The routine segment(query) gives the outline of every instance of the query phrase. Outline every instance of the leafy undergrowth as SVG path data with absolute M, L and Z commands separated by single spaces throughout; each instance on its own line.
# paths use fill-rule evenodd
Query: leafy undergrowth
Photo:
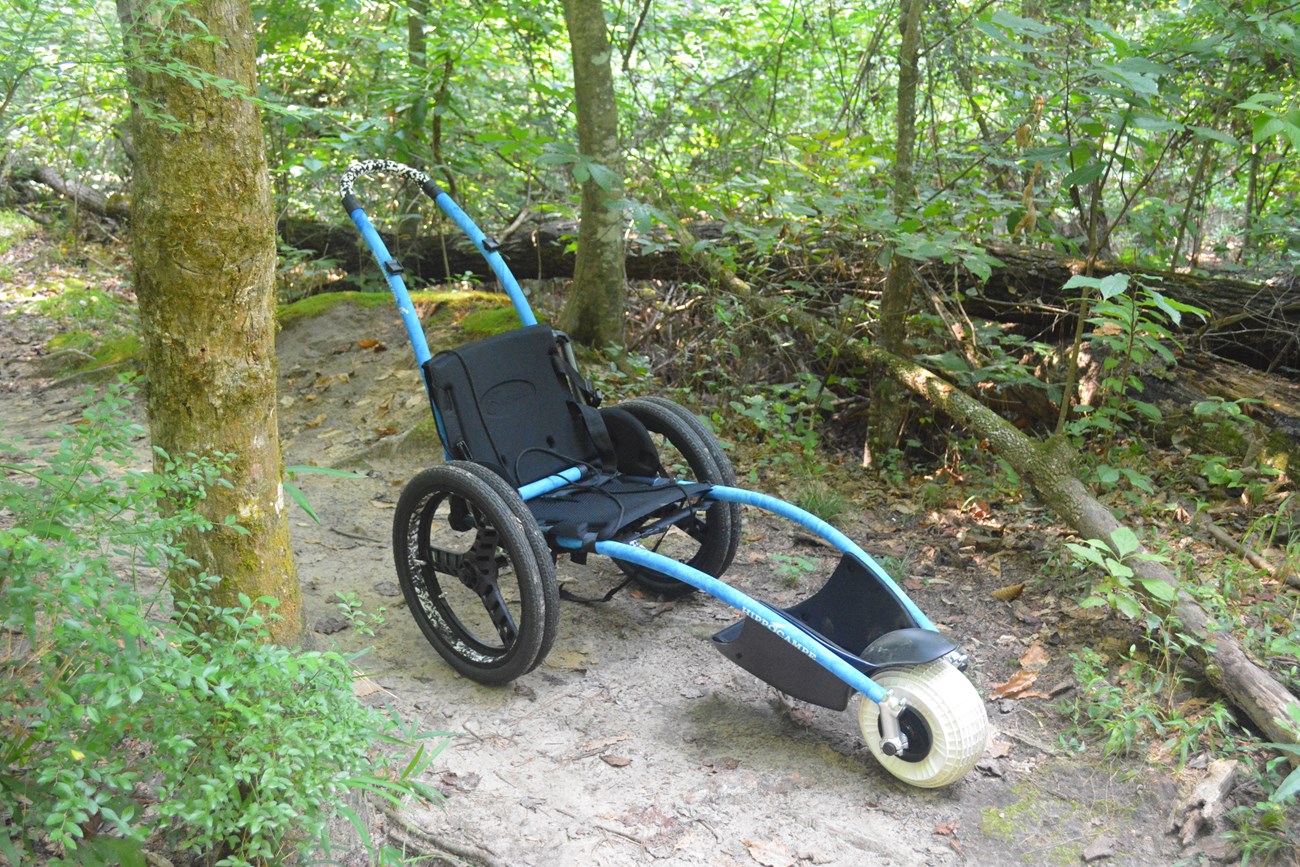
M 12 865 L 31 863 L 144 865 L 147 850 L 200 854 L 219 865 L 281 864 L 297 853 L 329 849 L 328 824 L 352 791 L 369 791 L 384 797 L 439 797 L 416 779 L 437 754 L 441 742 L 361 703 L 354 692 L 355 661 L 336 652 L 303 652 L 268 644 L 266 627 L 276 600 L 241 597 L 236 607 L 218 608 L 204 601 L 217 576 L 202 576 L 185 603 L 173 598 L 158 577 L 184 557 L 177 544 L 181 532 L 231 532 L 211 526 L 193 507 L 222 478 L 222 458 L 175 460 L 160 454 L 160 473 L 127 469 L 136 460 L 131 442 L 143 433 L 126 416 L 131 390 L 114 384 L 98 399 L 88 392 L 80 421 L 52 432 L 53 450 L 0 439 L 0 601 L 4 679 L 0 683 L 0 796 L 0 855 Z

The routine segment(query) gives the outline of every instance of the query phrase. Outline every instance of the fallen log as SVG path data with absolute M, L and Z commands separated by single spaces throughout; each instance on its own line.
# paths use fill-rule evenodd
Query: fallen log
M 1063 440 L 1034 441 L 966 394 L 920 366 L 868 346 L 860 346 L 858 354 L 863 362 L 888 374 L 958 423 L 962 428 L 985 441 L 1029 483 L 1037 497 L 1083 538 L 1107 541 L 1117 557 L 1121 554 L 1114 541 L 1116 532 L 1124 525 L 1102 504 L 1095 499 L 1073 472 L 1074 453 Z M 1142 547 L 1124 562 L 1134 571 L 1135 587 L 1155 609 L 1166 609 L 1177 621 L 1181 630 L 1196 640 L 1186 649 L 1201 665 L 1209 682 L 1249 717 L 1267 740 L 1292 744 L 1300 742 L 1300 734 L 1291 729 L 1287 708 L 1297 703 L 1297 698 L 1246 653 L 1238 641 L 1181 587 L 1179 579 L 1164 564 L 1144 557 L 1147 553 Z M 1147 582 L 1157 582 L 1168 588 L 1174 602 L 1166 606 L 1159 595 L 1150 590 Z
M 1093 268 L 1097 277 L 1112 274 L 1146 275 L 1151 284 L 1174 299 L 1211 311 L 1208 323 L 1189 316 L 1183 322 L 1184 338 L 1214 353 L 1261 369 L 1300 368 L 1300 280 L 1290 279 L 1257 283 L 1226 276 L 1207 277 L 1098 261 Z M 1000 322 L 1019 321 L 1030 331 L 1059 338 L 1072 334 L 1076 306 L 1062 286 L 1083 267 L 1083 261 L 1051 251 L 989 243 L 984 248 L 1002 263 L 983 284 L 969 271 L 935 260 L 920 267 L 936 286 L 960 288 L 967 313 Z M 694 280 L 701 275 L 700 263 L 688 253 L 701 241 L 720 241 L 744 250 L 746 243 L 720 222 L 699 221 L 677 229 L 660 229 L 648 236 L 632 234 L 627 243 L 626 273 L 629 279 Z M 570 246 L 577 233 L 576 221 L 562 219 L 529 219 L 500 240 L 500 252 L 515 275 L 522 279 L 571 278 L 575 259 Z M 455 230 L 405 239 L 381 232 L 410 274 L 439 283 L 468 273 L 490 278 L 491 272 L 473 247 Z M 741 274 L 774 277 L 799 271 L 802 281 L 841 285 L 840 291 L 862 291 L 862 274 L 872 271 L 873 244 L 862 245 L 863 238 L 844 236 L 841 255 L 829 257 L 839 264 L 820 275 L 795 268 L 784 254 L 742 257 Z M 337 261 L 350 274 L 368 268 L 368 254 L 353 230 L 340 224 L 285 218 L 278 229 L 287 244 Z M 835 238 L 821 238 L 818 243 L 835 245 Z
M 568 219 L 526 219 L 510 232 L 497 237 L 500 253 L 518 279 L 572 278 L 575 258 L 571 245 L 576 240 L 578 223 Z M 457 229 L 444 233 L 436 232 L 407 239 L 382 230 L 380 234 L 411 276 L 434 282 L 451 281 L 467 274 L 491 278 L 492 272 L 476 249 Z M 351 275 L 370 268 L 369 253 L 352 227 L 286 217 L 280 221 L 279 232 L 283 242 L 321 258 L 332 258 Z M 668 249 L 658 238 L 632 237 L 627 245 L 626 272 L 629 279 L 688 279 L 699 273 L 674 250 Z M 697 240 L 715 240 L 722 237 L 722 223 L 699 224 Z M 495 232 L 485 225 L 485 233 L 492 238 Z
M 95 215 L 124 221 L 129 219 L 130 209 L 129 200 L 125 197 L 107 195 L 79 181 L 65 178 L 50 166 L 21 168 L 14 173 L 15 179 L 33 181 L 43 185 Z
M 861 342 L 846 341 L 839 349 L 866 366 L 892 377 L 972 434 L 989 444 L 1030 486 L 1035 495 L 1083 538 L 1103 540 L 1120 557 L 1114 534 L 1124 525 L 1086 489 L 1073 470 L 1076 456 L 1067 442 L 1057 437 L 1041 442 L 1030 438 L 987 407 L 919 365 Z M 1147 552 L 1141 548 L 1125 561 L 1135 572 L 1135 587 L 1156 609 L 1166 609 L 1177 621 L 1179 630 L 1195 639 L 1186 650 L 1202 667 L 1207 680 L 1252 721 L 1265 738 L 1275 743 L 1300 744 L 1300 734 L 1289 723 L 1288 708 L 1297 704 L 1296 696 L 1249 656 L 1239 642 L 1182 589 L 1178 578 L 1162 563 L 1143 557 Z M 814 346 L 827 329 L 825 321 L 756 293 L 720 261 L 697 252 L 697 261 L 723 288 L 765 312 L 779 313 Z M 1170 605 L 1146 586 L 1155 581 L 1169 589 L 1162 594 L 1173 599 Z
M 1257 283 L 1225 275 L 1205 276 L 1098 260 L 1092 271 L 1097 278 L 1119 273 L 1144 279 L 1148 285 L 1171 298 L 1210 311 L 1208 322 L 1188 315 L 1176 330 L 1211 353 L 1239 361 L 1262 370 L 1275 370 L 1282 367 L 1300 368 L 1300 280 L 1290 276 Z M 1003 263 L 982 286 L 969 274 L 953 273 L 953 267 L 936 263 L 925 266 L 940 285 L 953 286 L 954 276 L 959 284 L 977 290 L 962 301 L 970 314 L 1004 322 L 1010 317 L 1031 324 L 1060 338 L 1073 330 L 1074 290 L 1061 290 L 1070 277 L 1083 272 L 1084 260 L 1050 251 L 990 243 L 983 248 Z
M 1300 369 L 1300 279 L 1292 278 L 1256 283 L 1225 276 L 1209 277 L 1098 261 L 1093 267 L 1096 277 L 1117 273 L 1146 275 L 1161 291 L 1178 300 L 1211 311 L 1209 323 L 1186 317 L 1183 326 L 1186 337 L 1213 353 L 1263 370 Z M 969 314 L 998 321 L 1019 321 L 1032 330 L 1060 338 L 1071 333 L 1076 306 L 1062 286 L 1083 267 L 1083 261 L 1051 251 L 987 243 L 984 249 L 1002 263 L 983 284 L 968 270 L 934 261 L 920 268 L 938 285 L 966 291 L 963 303 Z M 688 254 L 701 241 L 721 241 L 744 249 L 745 241 L 720 222 L 698 220 L 676 238 L 670 228 L 628 238 L 626 272 L 628 279 L 693 280 L 702 274 L 697 260 Z M 500 238 L 501 253 L 515 275 L 523 280 L 572 277 L 577 223 L 567 219 L 528 219 Z M 491 278 L 491 272 L 479 254 L 457 230 L 406 238 L 380 232 L 409 273 L 418 279 L 442 283 L 469 274 Z M 279 235 L 286 244 L 335 261 L 349 274 L 368 273 L 369 255 L 354 229 L 339 222 L 324 222 L 285 217 L 279 222 Z M 95 214 L 121 220 L 129 218 L 129 201 L 123 196 L 109 196 L 44 166 L 19 169 L 13 177 L 38 182 Z M 741 270 L 748 274 L 778 275 L 792 268 L 787 256 L 750 257 Z M 849 270 L 865 270 L 872 245 L 862 246 L 862 238 L 845 236 L 841 245 L 847 252 L 833 258 L 841 263 L 859 257 L 863 262 Z M 356 288 L 345 279 L 336 288 Z M 835 245 L 834 238 L 818 241 Z M 834 280 L 844 279 L 842 268 Z

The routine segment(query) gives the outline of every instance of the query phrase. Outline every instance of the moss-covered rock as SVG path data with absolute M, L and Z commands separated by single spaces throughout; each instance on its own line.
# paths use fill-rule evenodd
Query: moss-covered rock
M 497 306 L 473 310 L 461 320 L 460 325 L 468 337 L 477 339 L 505 332 L 520 327 L 521 323 L 512 306 Z

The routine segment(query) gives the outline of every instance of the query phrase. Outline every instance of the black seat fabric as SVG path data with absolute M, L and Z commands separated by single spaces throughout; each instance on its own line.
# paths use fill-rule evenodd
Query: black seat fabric
M 628 412 L 615 408 L 598 411 L 574 398 L 580 388 L 575 371 L 563 362 L 550 326 L 538 325 L 513 330 L 452 350 L 441 351 L 424 365 L 451 457 L 487 466 L 517 488 L 576 465 L 588 470 L 583 479 L 527 503 L 543 532 L 552 543 L 560 536 L 580 539 L 585 543 L 608 538 L 628 526 L 695 505 L 710 486 L 702 483 L 678 484 L 663 470 L 646 429 Z
M 600 474 L 530 501 L 528 505 L 543 532 L 549 537 L 563 536 L 588 542 L 613 536 L 618 530 L 643 520 L 662 510 L 668 512 L 694 505 L 711 486 L 699 483 L 680 484 L 664 479 L 654 482 L 607 474 Z
M 438 354 L 424 365 L 453 458 L 484 464 L 518 487 L 572 466 L 600 466 L 600 456 L 584 418 L 563 376 L 553 332 L 544 324 L 514 330 Z

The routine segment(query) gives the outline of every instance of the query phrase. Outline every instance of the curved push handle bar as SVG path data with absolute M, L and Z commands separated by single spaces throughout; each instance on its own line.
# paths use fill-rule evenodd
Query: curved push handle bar
M 365 176 L 377 174 L 387 174 L 414 180 L 430 198 L 435 199 L 443 192 L 427 173 L 406 165 L 390 160 L 373 159 L 351 163 L 341 178 L 339 190 L 345 209 L 349 214 L 361 205 L 354 195 L 354 188 L 358 179 Z
M 401 266 L 391 256 L 354 193 L 355 184 L 360 177 L 376 174 L 387 174 L 413 180 L 470 239 L 483 256 L 508 295 L 522 324 L 526 326 L 537 324 L 537 320 L 521 288 L 498 250 L 498 244 L 487 237 L 468 215 L 425 172 L 391 160 L 374 159 L 352 163 L 342 176 L 340 182 L 340 194 L 344 208 L 359 230 L 386 276 L 407 325 L 419 365 L 430 358 L 422 330 L 417 328 L 412 314 L 408 315 L 410 303 L 401 275 Z

